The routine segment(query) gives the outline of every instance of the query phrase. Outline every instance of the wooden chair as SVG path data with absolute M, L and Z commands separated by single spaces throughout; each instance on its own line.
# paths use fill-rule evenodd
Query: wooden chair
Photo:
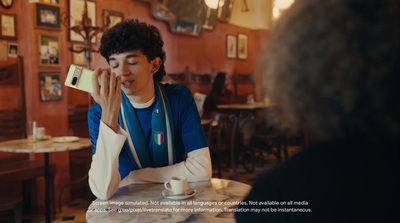
M 4 185 L 13 184 L 17 186 L 21 186 L 23 188 L 9 188 L 13 190 L 20 189 L 22 191 L 13 191 L 10 195 L 14 197 L 17 195 L 16 197 L 21 196 L 23 198 L 22 202 L 24 211 L 28 213 L 33 213 L 37 211 L 31 208 L 37 206 L 36 187 L 36 178 L 43 176 L 44 170 L 44 166 L 43 162 L 36 161 L 21 157 L 11 157 L 13 158 L 0 159 L 0 182 L 4 183 Z M 5 194 L 3 193 L 0 197 L 0 209 L 2 210 L 13 207 L 13 209 L 17 207 L 18 202 L 14 199 L 10 198 L 9 194 Z M 56 170 L 55 164 L 50 164 L 50 190 L 51 198 L 53 202 L 51 207 L 53 216 L 54 217 L 55 210 L 54 201 L 54 178 Z
M 17 56 L 17 63 L 0 66 L 0 94 L 13 94 L 5 105 L 0 107 L 0 142 L 8 140 L 26 138 L 26 117 L 25 94 L 25 90 L 23 68 L 23 60 L 21 56 Z M 36 177 L 43 176 L 44 170 L 44 166 L 43 162 L 33 160 L 29 160 L 29 154 L 25 153 L 1 153 L 0 160 L 0 181 L 5 185 L 12 184 L 18 187 L 11 188 L 16 195 L 10 196 L 15 198 L 19 196 L 23 198 L 22 202 L 23 210 L 29 213 L 36 212 L 31 208 L 37 206 L 36 187 Z M 3 193 L 0 197 L 0 210 L 14 210 L 16 214 L 16 219 L 18 222 L 19 216 L 20 201 L 17 199 L 9 199 L 10 193 Z M 54 188 L 55 164 L 50 165 L 51 188 L 52 200 L 54 201 Z M 52 207 L 54 213 L 54 202 Z
M 89 109 L 88 105 L 69 105 L 68 108 L 68 120 L 69 134 L 71 135 L 89 138 L 88 121 L 87 116 Z
M 230 164 L 233 172 L 234 178 L 237 182 L 238 179 L 236 167 L 236 159 L 237 154 L 235 145 L 237 134 L 237 126 L 238 122 L 237 118 L 233 115 L 212 112 L 210 116 L 212 119 L 218 122 L 218 125 L 214 127 L 209 127 L 207 134 L 211 156 L 211 158 L 217 166 L 219 178 L 222 178 L 222 169 L 221 164 L 225 161 Z
M 6 198 L 0 198 L 0 203 L 2 204 L 0 207 L 0 211 L 8 211 L 7 222 L 11 222 L 20 223 L 22 222 L 22 198 L 20 197 L 8 197 Z
M 87 148 L 73 151 L 70 151 L 70 175 L 71 181 L 61 187 L 59 194 L 59 213 L 62 213 L 62 199 L 63 193 L 65 189 L 70 188 L 71 200 L 78 198 L 82 198 L 86 197 L 88 204 L 95 199 L 95 198 L 91 191 L 89 187 L 88 180 L 88 174 L 90 167 L 92 155 L 92 147 Z
M 258 150 L 260 159 L 261 159 L 261 164 L 263 164 L 264 158 L 263 154 L 265 153 L 274 155 L 279 163 L 282 162 L 282 151 L 284 154 L 284 158 L 286 159 L 288 158 L 287 141 L 287 136 L 285 131 L 280 131 L 272 128 L 268 131 L 264 131 L 256 130 L 256 133 L 253 134 L 250 141 L 250 146 L 253 150 Z
M 13 90 L 15 89 L 18 94 L 16 100 L 18 100 L 17 102 L 9 103 L 16 105 L 13 107 L 0 110 L 0 141 L 22 138 L 26 138 L 26 118 L 25 97 L 23 68 L 23 64 L 22 57 L 18 56 L 16 64 L 9 65 L 0 67 L 0 87 L 9 88 L 7 89 Z
M 89 171 L 92 158 L 92 149 L 93 148 L 89 147 L 84 149 L 78 150 L 74 150 L 69 152 L 70 167 L 70 181 L 61 187 L 59 194 L 59 213 L 63 212 L 62 211 L 62 197 L 67 188 L 71 188 L 69 192 L 71 196 L 72 201 L 77 198 L 87 197 L 87 201 L 90 202 L 92 201 L 94 197 L 90 190 L 88 182 L 88 171 Z M 82 137 L 89 138 L 88 117 L 89 105 L 68 105 L 68 121 L 69 135 L 72 135 Z

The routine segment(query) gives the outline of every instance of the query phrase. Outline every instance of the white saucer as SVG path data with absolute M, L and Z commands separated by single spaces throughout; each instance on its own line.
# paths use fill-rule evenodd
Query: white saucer
M 163 196 L 168 199 L 175 200 L 180 200 L 187 199 L 195 195 L 196 194 L 196 190 L 192 188 L 187 188 L 187 190 L 185 194 L 183 195 L 175 195 L 173 192 L 166 189 L 163 190 L 162 193 Z
M 38 141 L 42 141 L 47 140 L 51 138 L 52 137 L 48 135 L 44 135 L 46 136 L 43 136 L 43 138 L 37 138 Z
M 73 136 L 65 136 L 61 137 L 57 137 L 52 139 L 53 142 L 61 143 L 65 143 L 74 142 L 79 140 L 79 137 Z

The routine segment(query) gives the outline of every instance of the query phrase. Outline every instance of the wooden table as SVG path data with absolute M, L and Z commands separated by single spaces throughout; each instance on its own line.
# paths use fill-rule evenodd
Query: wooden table
M 238 122 L 240 118 L 240 114 L 245 111 L 255 112 L 256 110 L 272 108 L 276 107 L 278 106 L 274 103 L 269 103 L 267 104 L 263 102 L 255 102 L 251 104 L 221 104 L 217 105 L 217 108 L 224 111 L 231 113 L 233 113 L 238 118 Z M 238 130 L 240 128 L 239 124 L 238 126 Z
M 210 181 L 196 182 L 188 183 L 188 187 L 192 188 L 196 190 L 194 196 L 184 200 L 171 200 L 166 198 L 161 194 L 164 189 L 164 184 L 137 184 L 125 186 L 118 189 L 111 199 L 105 201 L 97 199 L 91 203 L 86 213 L 86 222 L 93 223 L 126 222 L 138 222 L 142 223 L 151 222 L 217 222 L 235 222 L 234 214 L 234 210 L 237 206 L 244 198 L 250 190 L 251 186 L 240 182 L 229 180 L 212 178 Z
M 51 222 L 50 203 L 50 193 L 49 189 L 50 185 L 49 178 L 49 153 L 54 152 L 77 150 L 89 147 L 91 143 L 90 139 L 86 138 L 79 138 L 79 140 L 74 142 L 67 142 L 61 143 L 53 142 L 51 139 L 47 140 L 34 142 L 30 142 L 26 139 L 13 140 L 1 142 L 0 145 L 0 151 L 6 152 L 17 153 L 44 153 L 45 171 L 44 175 L 45 177 L 45 206 L 46 210 L 45 214 L 46 218 L 46 223 Z
M 212 119 L 201 119 L 201 123 L 202 125 L 206 125 L 211 124 L 211 126 L 217 126 L 218 124 L 218 122 Z
M 201 119 L 201 124 L 203 125 L 207 125 L 212 123 L 214 121 L 211 119 Z

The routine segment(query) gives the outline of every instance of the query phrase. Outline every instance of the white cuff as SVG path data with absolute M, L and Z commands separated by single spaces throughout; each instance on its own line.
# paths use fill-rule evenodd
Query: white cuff
M 156 168 L 145 168 L 133 171 L 127 176 L 128 184 L 137 184 L 153 182 L 161 183 L 169 180 L 173 176 L 186 176 L 189 182 L 200 181 L 205 181 L 210 179 L 212 174 L 211 160 L 210 158 L 209 147 L 198 149 L 188 153 L 187 160 L 180 163 L 164 167 Z M 123 181 L 126 183 L 125 178 Z
M 116 134 L 114 131 L 101 121 L 100 120 L 99 134 L 96 146 L 96 151 L 92 158 L 91 167 L 89 171 L 89 185 L 93 194 L 100 199 L 105 200 L 109 199 L 115 192 L 118 187 L 120 183 L 120 175 L 118 169 L 119 165 L 118 161 L 120 152 L 127 138 L 127 134 L 120 126 Z

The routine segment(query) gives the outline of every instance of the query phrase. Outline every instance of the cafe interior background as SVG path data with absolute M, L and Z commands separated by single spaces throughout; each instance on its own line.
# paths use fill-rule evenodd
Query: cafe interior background
M 218 71 L 232 75 L 234 85 L 232 90 L 238 95 L 254 93 L 256 101 L 262 101 L 261 79 L 257 67 L 261 53 L 268 43 L 269 32 L 279 12 L 290 5 L 291 0 L 227 0 L 223 1 L 201 0 L 94 0 L 88 1 L 88 13 L 92 27 L 86 28 L 93 32 L 98 31 L 92 40 L 84 42 L 82 37 L 67 28 L 72 26 L 81 27 L 90 25 L 81 22 L 84 8 L 84 0 L 1 0 L 0 13 L 1 18 L 0 51 L 0 110 L 16 111 L 22 114 L 26 120 L 36 120 L 46 129 L 46 133 L 52 137 L 69 135 L 73 136 L 88 137 L 86 116 L 91 100 L 87 93 L 63 86 L 70 64 L 77 64 L 85 67 L 109 69 L 106 60 L 98 53 L 88 51 L 98 49 L 101 32 L 105 28 L 123 19 L 135 18 L 154 25 L 160 30 L 165 44 L 163 49 L 167 52 L 166 69 L 169 82 L 185 84 L 194 93 L 208 94 L 211 88 L 212 81 Z M 82 170 L 90 165 L 91 150 L 84 150 L 50 153 L 50 162 L 57 166 L 54 180 L 55 204 L 59 203 L 58 196 L 63 185 L 82 177 Z M 84 184 L 78 184 L 67 187 L 61 199 L 63 205 L 76 198 L 85 197 L 88 192 Z M 39 213 L 44 211 L 44 182 L 43 177 L 36 178 L 37 209 Z M 15 67 L 14 82 L 7 82 L 8 74 L 2 70 L 8 67 Z M 23 154 L 0 152 L 0 160 L 23 156 Z M 21 185 L 12 185 L 5 189 L 11 194 L 20 193 Z M 43 153 L 30 153 L 29 160 L 43 161 Z M 85 49 L 91 57 L 89 64 L 85 56 Z M 0 136 L 0 141 L 6 140 L 5 136 Z M 18 83 L 18 74 L 22 78 Z M 2 181 L 2 187 L 7 187 Z

